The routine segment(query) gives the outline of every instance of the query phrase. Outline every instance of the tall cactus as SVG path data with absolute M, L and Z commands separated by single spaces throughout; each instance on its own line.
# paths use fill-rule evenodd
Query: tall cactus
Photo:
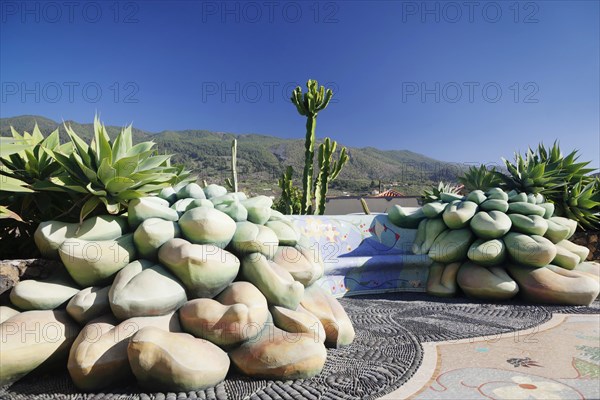
M 312 210 L 312 192 L 311 194 L 314 168 L 314 154 L 315 138 L 316 120 L 318 113 L 327 107 L 333 95 L 332 89 L 325 90 L 324 86 L 318 86 L 317 80 L 308 80 L 307 85 L 307 92 L 303 95 L 302 90 L 299 86 L 293 91 L 291 99 L 300 115 L 306 116 L 305 162 L 303 174 L 302 210 L 302 214 L 310 214 Z
M 337 142 L 326 138 L 324 142 L 319 145 L 318 157 L 319 173 L 314 185 L 315 185 L 315 204 L 316 208 L 314 214 L 323 215 L 325 211 L 326 195 L 327 195 L 329 183 L 336 179 L 340 173 L 344 165 L 348 162 L 349 158 L 346 147 L 342 148 L 338 160 L 333 161 L 333 156 L 337 147 Z
M 236 164 L 237 156 L 237 141 L 235 138 L 232 142 L 231 149 L 232 156 L 231 161 L 231 165 L 232 177 L 226 179 L 226 184 L 230 189 L 230 190 L 234 192 L 238 192 L 238 184 Z

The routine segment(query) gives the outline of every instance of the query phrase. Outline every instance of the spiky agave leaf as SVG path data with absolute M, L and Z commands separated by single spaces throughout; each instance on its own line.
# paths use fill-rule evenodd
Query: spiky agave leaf
M 531 193 L 535 194 L 555 190 L 565 185 L 565 182 L 560 180 L 557 170 L 546 170 L 547 164 L 539 160 L 531 149 L 528 150 L 524 158 L 520 153 L 515 153 L 514 162 L 502 158 L 508 171 L 508 175 L 497 172 L 496 174 L 503 182 L 504 189 L 509 190 L 515 190 L 519 192 Z
M 488 169 L 483 163 L 479 167 L 471 166 L 469 168 L 464 174 L 464 175 L 458 178 L 459 182 L 464 185 L 465 189 L 469 191 L 478 190 L 488 191 L 491 188 L 499 186 L 502 182 L 502 181 L 499 177 L 495 167 Z
M 586 168 L 591 162 L 575 162 L 579 159 L 578 150 L 574 150 L 564 157 L 557 141 L 555 141 L 550 149 L 546 149 L 542 142 L 538 146 L 536 155 L 540 161 L 546 164 L 546 171 L 551 172 L 555 172 L 555 176 L 557 180 L 564 182 L 566 186 L 571 186 L 581 181 L 588 183 L 594 180 L 588 175 L 595 170 L 591 168 Z M 544 195 L 552 202 L 560 202 L 564 191 L 562 187 L 557 188 L 549 188 L 543 191 Z
M 435 201 L 440 200 L 440 198 L 442 193 L 455 194 L 459 194 L 460 190 L 458 186 L 440 181 L 436 188 L 435 186 L 430 190 L 425 189 L 422 195 L 422 199 L 423 203 L 427 203 Z
M 96 116 L 94 120 L 94 137 L 89 147 L 70 127 L 64 126 L 73 144 L 72 152 L 68 153 L 46 149 L 47 153 L 61 165 L 69 174 L 68 179 L 53 180 L 53 183 L 67 189 L 85 190 L 87 194 L 85 203 L 81 206 L 80 221 L 102 205 L 110 214 L 118 214 L 127 208 L 128 201 L 134 198 L 158 193 L 162 188 L 183 182 L 196 180 L 181 166 L 170 166 L 170 155 L 161 155 L 153 148 L 156 143 L 149 141 L 133 145 L 131 126 L 123 128 L 113 142 L 109 137 L 105 127 Z
M 600 178 L 596 178 L 586 183 L 584 178 L 571 187 L 565 187 L 561 203 L 555 203 L 556 210 L 556 214 L 575 220 L 582 229 L 600 230 Z M 594 178 L 588 177 L 588 180 Z

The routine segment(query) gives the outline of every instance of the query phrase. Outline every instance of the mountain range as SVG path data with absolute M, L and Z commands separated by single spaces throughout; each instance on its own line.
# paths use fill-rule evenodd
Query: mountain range
M 203 130 L 190 130 L 151 132 L 133 128 L 134 142 L 149 140 L 156 142 L 159 152 L 172 154 L 174 163 L 183 163 L 194 171 L 201 179 L 222 184 L 230 175 L 231 143 L 234 138 L 238 140 L 237 161 L 238 178 L 242 187 L 249 191 L 263 193 L 267 191 L 278 192 L 277 180 L 288 165 L 293 166 L 295 181 L 299 186 L 304 164 L 304 138 L 288 139 L 257 134 L 236 134 Z M 378 187 L 380 182 L 385 189 L 393 187 L 407 195 L 419 195 L 423 189 L 440 180 L 453 181 L 465 167 L 460 165 L 441 161 L 407 150 L 382 150 L 372 147 L 357 148 L 348 147 L 350 159 L 332 186 L 333 194 L 365 194 Z M 44 136 L 59 128 L 62 142 L 69 140 L 62 124 L 42 116 L 23 115 L 0 119 L 0 136 L 9 136 L 11 125 L 19 132 L 31 132 L 36 122 Z M 93 135 L 93 124 L 65 121 L 79 135 L 89 141 Z M 109 135 L 112 139 L 120 132 L 121 127 L 106 126 Z M 344 144 L 339 142 L 338 151 Z

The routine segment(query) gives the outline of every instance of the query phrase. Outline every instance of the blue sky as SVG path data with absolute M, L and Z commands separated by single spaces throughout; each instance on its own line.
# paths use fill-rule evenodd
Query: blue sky
M 268 1 L 248 2 L 144 1 L 40 2 L 2 1 L 0 12 L 0 80 L 2 85 L 0 117 L 28 114 L 42 115 L 57 120 L 91 121 L 97 110 L 106 124 L 121 125 L 133 122 L 134 126 L 148 131 L 202 129 L 239 133 L 258 133 L 286 137 L 303 138 L 304 122 L 287 98 L 292 88 L 312 77 L 335 89 L 335 101 L 319 117 L 317 131 L 319 137 L 330 136 L 346 145 L 409 150 L 447 161 L 495 163 L 530 145 L 559 139 L 564 150 L 577 149 L 598 168 L 600 157 L 600 13 L 598 1 L 475 1 Z

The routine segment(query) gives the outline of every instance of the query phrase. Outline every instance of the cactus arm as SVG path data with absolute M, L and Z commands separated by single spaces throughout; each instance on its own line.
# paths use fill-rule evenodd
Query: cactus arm
M 331 182 L 337 178 L 343 167 L 349 159 L 346 148 L 342 148 L 339 159 L 332 162 L 334 154 L 337 148 L 337 142 L 326 138 L 324 142 L 319 147 L 319 173 L 315 189 L 316 207 L 315 214 L 323 215 L 325 211 L 326 198 L 328 191 L 328 187 Z
M 336 144 L 334 141 L 332 146 L 331 139 L 327 138 L 319 147 L 319 171 L 318 182 L 319 190 L 315 193 L 316 199 L 316 207 L 315 214 L 323 215 L 325 211 L 326 196 L 328 191 L 328 186 L 330 174 L 331 161 L 333 152 L 331 151 L 335 149 Z
M 307 114 L 307 110 L 306 110 L 302 96 L 302 91 L 300 87 L 297 87 L 292 93 L 291 101 L 294 103 L 300 115 L 306 116 Z
M 333 171 L 331 175 L 331 181 L 335 180 L 337 178 L 341 171 L 344 165 L 348 162 L 349 158 L 346 147 L 345 147 L 341 149 L 339 160 L 334 163 L 333 167 Z
M 319 144 L 318 157 L 319 173 L 314 183 L 315 203 L 316 207 L 314 213 L 316 215 L 320 212 L 321 208 L 321 202 L 324 200 L 322 194 L 323 177 L 326 173 L 326 171 L 323 167 L 325 160 L 325 143 Z
M 330 101 L 333 95 L 333 91 L 332 93 L 331 89 L 328 89 L 324 98 L 320 105 L 318 107 L 316 111 L 318 112 L 326 108 Z
M 288 166 L 282 176 L 278 181 L 279 187 L 281 188 L 282 192 L 281 196 L 284 203 L 285 213 L 289 215 L 293 213 L 292 197 L 293 185 L 292 179 L 293 177 L 293 168 L 290 166 Z

